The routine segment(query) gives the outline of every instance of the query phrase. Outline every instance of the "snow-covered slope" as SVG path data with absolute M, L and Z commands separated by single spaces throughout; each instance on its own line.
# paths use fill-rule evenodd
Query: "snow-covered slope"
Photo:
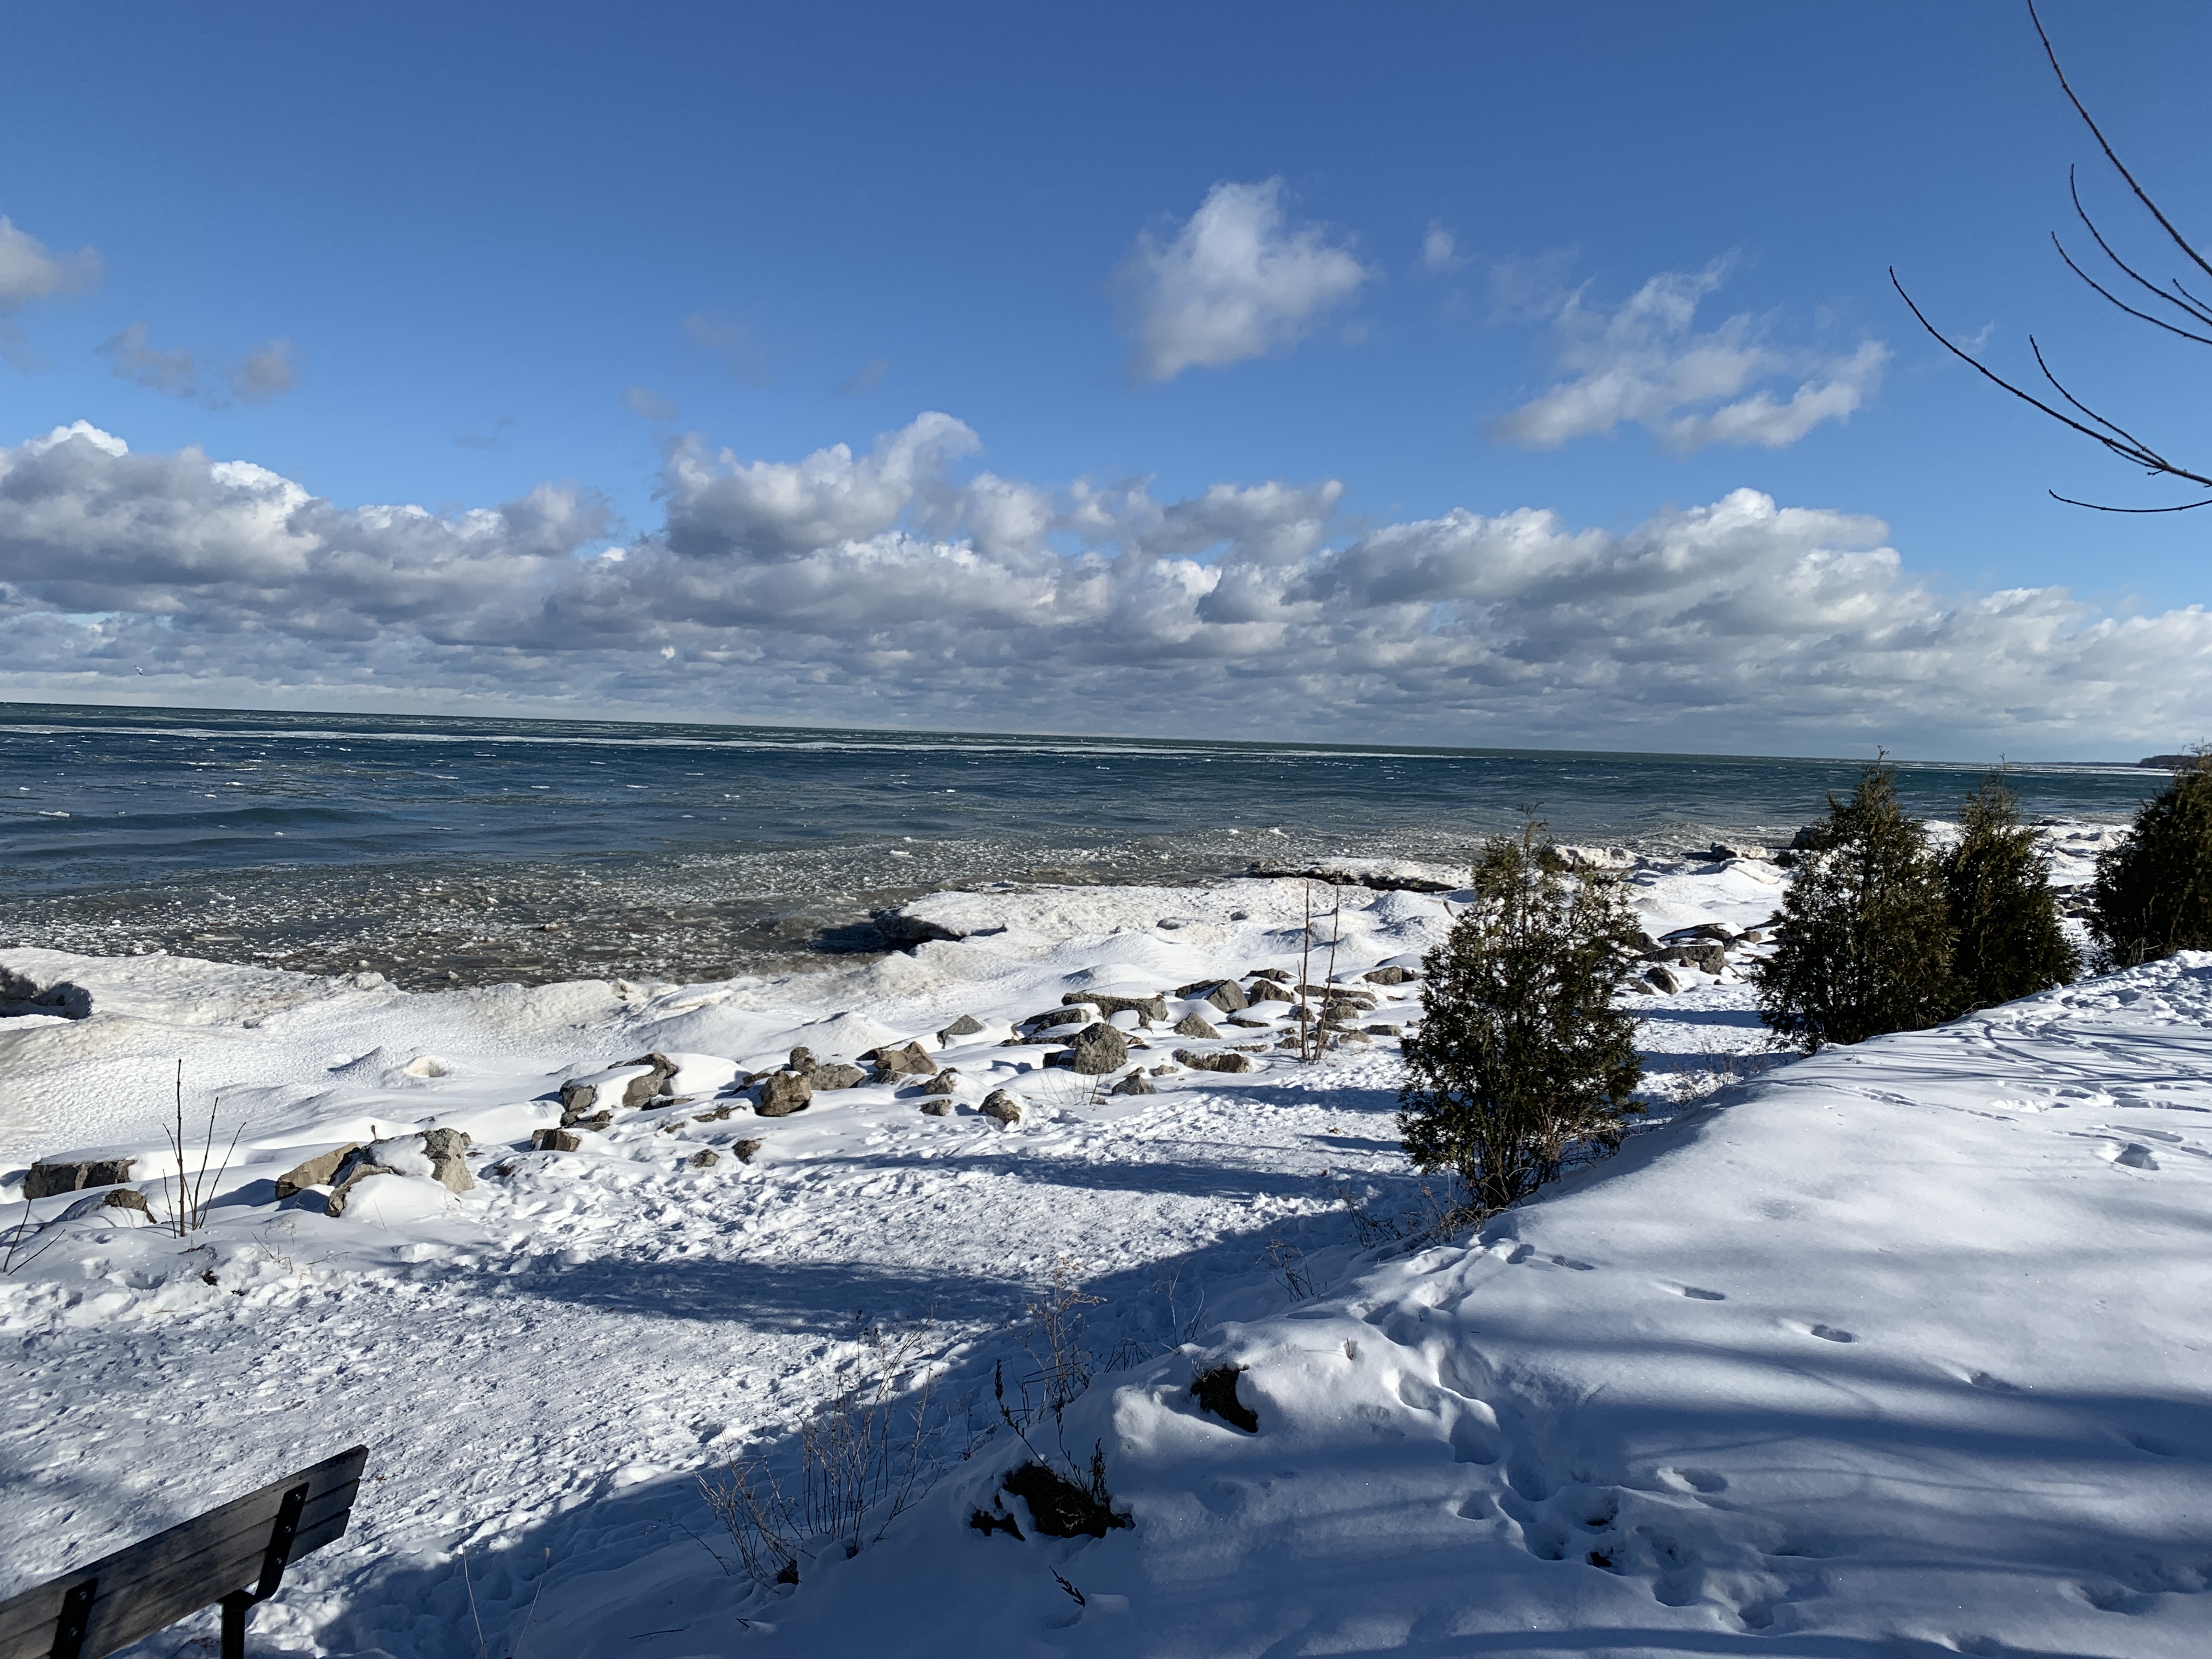
M 2185 957 L 1958 1023 L 1768 1070 L 1735 974 L 1637 1002 L 1661 1123 L 1470 1242 L 1363 1249 L 1341 1194 L 1387 1219 L 1423 1204 L 1395 1143 L 1393 1040 L 1304 1066 L 1255 1026 L 1203 1040 L 1130 1030 L 1147 1064 L 1182 1048 L 1250 1050 L 1248 1076 L 1177 1070 L 1150 1096 L 1100 1097 L 1007 1038 L 1010 1022 L 1087 989 L 1164 994 L 1218 973 L 1310 972 L 1297 883 L 951 896 L 919 906 L 957 935 L 855 972 L 688 988 L 591 984 L 428 995 L 210 964 L 0 952 L 0 969 L 87 989 L 93 1018 L 0 1021 L 0 1164 L 88 1146 L 131 1152 L 159 1212 L 158 1122 L 183 1057 L 191 1116 L 215 1077 L 241 1144 L 206 1229 L 183 1243 L 112 1210 L 47 1226 L 0 1282 L 0 1367 L 13 1408 L 0 1428 L 0 1594 L 359 1439 L 373 1477 L 349 1537 L 301 1566 L 254 1623 L 260 1650 L 338 1655 L 1382 1654 L 2197 1655 L 2212 1645 L 2212 1380 L 2203 1353 L 2212 1279 L 2212 958 Z M 855 1558 L 809 1560 L 796 1591 L 738 1578 L 693 1477 L 738 1455 L 789 1460 L 795 1426 L 870 1370 L 866 1328 L 913 1334 L 942 1371 L 945 1464 L 928 1496 Z M 1060 1541 L 973 1529 L 1008 1469 L 1031 1456 L 992 1409 L 993 1367 L 1023 1364 L 1024 1309 L 1063 1262 L 1086 1285 L 1095 1382 L 1036 1449 L 1083 1470 L 1095 1444 L 1129 1528 Z M 960 1073 L 951 1115 L 924 1116 L 910 1085 L 842 1089 L 793 1118 L 759 1120 L 719 1079 L 805 1042 L 826 1060 L 913 1036 Z M 330 1217 L 276 1201 L 270 1180 L 311 1152 L 439 1125 L 471 1133 L 472 1191 L 379 1176 L 396 1200 Z M 686 1056 L 687 1103 L 625 1111 L 574 1152 L 526 1151 L 531 1130 L 558 1121 L 557 1085 L 650 1050 Z M 1374 1024 L 1403 1022 L 1418 989 L 1361 980 L 1377 962 L 1413 963 L 1446 924 L 1434 897 L 1347 891 L 1337 978 L 1375 992 Z M 1650 930 L 1761 921 L 1778 896 L 1771 870 L 1742 864 L 1635 877 Z M 1255 1435 L 1199 1410 L 1193 1376 L 1237 1364 Z M 1027 1103 L 1011 1129 L 975 1109 L 998 1086 Z M 962 1013 L 984 1029 L 939 1042 Z

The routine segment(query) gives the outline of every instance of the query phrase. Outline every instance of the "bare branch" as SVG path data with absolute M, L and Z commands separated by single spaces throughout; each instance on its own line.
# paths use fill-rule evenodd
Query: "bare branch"
M 2091 502 L 2060 495 L 2054 490 L 2048 490 L 2051 498 L 2063 503 L 2107 513 L 2133 514 L 2167 514 L 2183 512 L 2212 505 L 2212 497 L 2192 502 L 2162 507 L 2124 507 Z
M 2208 276 L 2212 276 L 2212 266 L 2174 227 L 2123 163 L 2069 84 L 2032 0 L 2027 0 L 2031 19 L 2063 91 L 2096 140 L 2106 156 L 2137 198 L 2189 259 Z

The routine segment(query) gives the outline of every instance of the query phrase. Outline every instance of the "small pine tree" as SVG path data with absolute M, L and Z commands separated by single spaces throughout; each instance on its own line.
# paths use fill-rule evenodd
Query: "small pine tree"
M 2048 860 L 2033 828 L 2020 823 L 2017 798 L 1999 771 L 1990 774 L 1963 806 L 1961 838 L 1941 860 L 1942 878 L 1954 933 L 1953 969 L 1959 986 L 1959 1011 L 1989 1007 L 2072 981 L 2081 971 L 2080 956 L 2062 925 L 2056 896 L 2050 884 Z
M 1627 978 L 1638 933 L 1617 878 L 1598 872 L 1571 878 L 1558 849 L 1539 840 L 1534 821 L 1519 837 L 1494 838 L 1481 848 L 1473 874 L 1474 898 L 1446 939 L 1424 959 L 1423 1026 L 1403 1044 L 1409 1079 L 1400 1092 L 1401 1137 L 1417 1169 L 1457 1173 L 1483 1215 L 1510 1206 L 1558 1174 L 1565 1154 L 1578 1140 L 1618 1146 L 1623 1118 L 1643 1109 L 1629 1098 L 1642 1078 L 1632 1016 L 1613 1006 Z
M 1883 1033 L 1929 1027 L 1957 1012 L 1958 991 L 1952 969 L 1951 928 L 1941 878 L 1923 823 L 1905 815 L 1896 796 L 1893 769 L 1879 763 L 1868 767 L 1847 801 L 1829 797 L 1829 813 L 1786 896 L 1773 953 L 1754 971 L 1760 1018 L 1778 1035 L 1809 1051 L 1826 1043 L 1851 1043 Z
M 2091 927 L 2100 966 L 2109 969 L 2133 966 L 2186 949 L 2212 949 L 2212 752 L 2199 749 L 2159 794 L 2142 803 L 2127 840 L 2100 854 L 2092 895 Z

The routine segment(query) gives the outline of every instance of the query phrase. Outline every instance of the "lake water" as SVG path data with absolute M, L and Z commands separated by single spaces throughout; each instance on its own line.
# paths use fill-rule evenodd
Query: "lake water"
M 1252 865 L 1344 856 L 1453 861 L 1533 807 L 1562 839 L 1680 850 L 1725 838 L 1783 842 L 1858 775 L 1857 761 L 1211 743 L 695 726 L 133 709 L 0 704 L 0 942 L 114 954 L 150 949 L 325 973 L 373 967 L 410 986 L 605 975 L 705 979 L 883 947 L 868 914 L 919 891 L 995 882 L 1180 882 L 1235 877 Z M 2124 768 L 2030 764 L 2010 774 L 2030 816 L 2102 823 L 2123 820 L 2164 775 Z M 1899 767 L 1900 791 L 1916 811 L 1947 817 L 1980 777 L 1977 766 L 1911 763 Z

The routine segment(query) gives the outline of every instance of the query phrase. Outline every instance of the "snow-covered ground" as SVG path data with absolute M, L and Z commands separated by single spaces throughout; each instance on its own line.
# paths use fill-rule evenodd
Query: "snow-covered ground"
M 50 1223 L 72 1200 L 40 1200 L 1 1285 L 0 1595 L 357 1441 L 372 1472 L 349 1537 L 301 1565 L 253 1622 L 260 1651 L 368 1656 L 1075 1654 L 2197 1655 L 2212 1650 L 2212 957 L 2185 957 L 1917 1034 L 1775 1065 L 1735 969 L 1639 999 L 1653 1127 L 1470 1241 L 1366 1244 L 1345 1197 L 1384 1224 L 1425 1206 L 1395 1140 L 1395 1041 L 1385 1032 L 1309 1066 L 1281 1046 L 1283 1002 L 1231 1016 L 1177 989 L 1264 968 L 1324 978 L 1297 881 L 1202 889 L 1095 888 L 941 895 L 907 908 L 928 943 L 861 969 L 689 987 L 589 983 L 432 994 L 174 959 L 0 951 L 0 994 L 72 983 L 91 1016 L 0 1019 L 0 1227 L 18 1229 L 24 1167 L 76 1150 L 127 1155 L 156 1215 L 167 1212 L 161 1129 L 182 1060 L 187 1120 L 240 1138 L 205 1228 L 183 1241 L 115 1208 Z M 853 1559 L 826 1550 L 781 1591 L 739 1577 L 694 1477 L 756 1454 L 788 1468 L 798 1426 L 872 1370 L 871 1329 L 914 1342 L 938 1369 L 941 1474 L 921 1502 Z M 1095 1444 L 1128 1528 L 1054 1541 L 999 1483 L 1032 1453 L 995 1416 L 991 1376 L 1029 1370 L 1035 1305 L 1058 1270 L 1084 1285 L 1094 1381 L 1037 1448 L 1082 1472 Z M 1246 1051 L 1247 1075 L 1176 1067 L 1149 1094 L 1104 1095 L 1011 1038 L 1012 1024 L 1083 992 L 1166 996 L 1166 1022 L 1115 1015 L 1146 1072 L 1184 1052 Z M 827 1062 L 912 1038 L 957 1075 L 949 1115 L 925 1115 L 915 1080 L 824 1091 L 796 1116 L 758 1118 L 735 1083 L 804 1043 Z M 1361 1025 L 1405 1024 L 1420 988 L 1365 981 L 1442 938 L 1449 896 L 1346 889 L 1334 979 L 1375 994 Z M 272 1183 L 307 1157 L 353 1141 L 401 1142 L 434 1125 L 468 1132 L 473 1188 L 456 1196 L 422 1173 L 368 1176 L 334 1218 Z M 1761 924 L 1780 900 L 1780 872 L 1749 860 L 1632 873 L 1648 932 Z M 651 1052 L 678 1058 L 678 1103 L 624 1109 L 571 1152 L 527 1150 L 562 1115 L 558 1087 Z M 1200 1409 L 1194 1376 L 1227 1364 L 1256 1434 Z M 997 1088 L 1024 1103 L 1011 1127 L 975 1109 Z M 1023 1520 L 1022 1539 L 969 1526 L 977 1510 Z M 2060 880 L 2080 879 L 2094 846 L 2063 847 Z M 1196 1012 L 1218 1038 L 1170 1034 Z

